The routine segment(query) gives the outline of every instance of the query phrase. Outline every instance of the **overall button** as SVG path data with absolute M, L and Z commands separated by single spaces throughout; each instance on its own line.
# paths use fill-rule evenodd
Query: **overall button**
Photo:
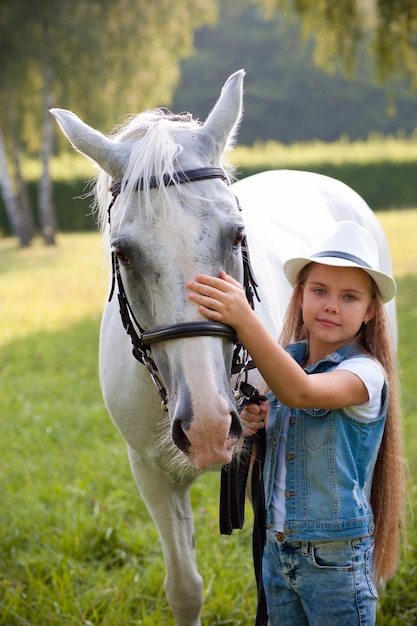
M 277 540 L 281 542 L 284 541 L 285 537 L 284 533 L 282 532 L 277 532 L 275 536 Z

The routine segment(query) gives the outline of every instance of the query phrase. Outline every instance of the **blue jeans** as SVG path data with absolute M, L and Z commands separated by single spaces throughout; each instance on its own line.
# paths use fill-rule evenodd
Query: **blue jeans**
M 375 625 L 377 594 L 372 573 L 374 541 L 372 537 L 351 540 L 315 542 L 279 541 L 273 531 L 267 529 L 267 537 L 263 559 L 263 577 L 269 616 L 269 626 L 371 626 Z

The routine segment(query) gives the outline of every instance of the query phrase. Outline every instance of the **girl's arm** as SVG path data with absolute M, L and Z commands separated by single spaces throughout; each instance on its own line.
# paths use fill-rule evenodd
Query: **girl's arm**
M 227 324 L 234 328 L 240 340 L 247 349 L 269 387 L 279 400 L 287 406 L 297 408 L 321 408 L 332 409 L 358 405 L 369 401 L 368 393 L 364 384 L 355 374 L 344 370 L 333 371 L 327 373 L 307 375 L 302 368 L 283 349 L 269 333 L 249 304 L 242 286 L 225 272 L 221 272 L 220 278 L 203 275 L 197 276 L 195 281 L 188 282 L 189 299 L 199 305 L 199 311 L 207 318 Z

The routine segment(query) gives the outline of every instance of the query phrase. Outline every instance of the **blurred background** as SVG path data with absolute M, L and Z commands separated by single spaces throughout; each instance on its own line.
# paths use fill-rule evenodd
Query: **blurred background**
M 0 233 L 16 235 L 23 246 L 29 245 L 38 229 L 47 244 L 55 244 L 56 232 L 93 229 L 94 221 L 88 214 L 89 199 L 79 201 L 75 209 L 68 210 L 68 201 L 82 192 L 91 172 L 86 163 L 57 161 L 58 156 L 70 157 L 70 149 L 47 111 L 54 106 L 71 109 L 91 125 L 107 133 L 129 115 L 160 105 L 178 112 L 187 110 L 203 121 L 213 105 L 227 76 L 242 67 L 246 70 L 245 93 L 245 113 L 238 144 L 254 148 L 250 154 L 233 157 L 243 176 L 270 167 L 300 167 L 338 176 L 359 191 L 376 210 L 411 204 L 417 196 L 417 185 L 410 179 L 416 161 L 414 135 L 417 124 L 417 6 L 408 0 L 302 0 L 153 0 L 37 0 L 17 0 L 0 5 Z M 340 151 L 295 164 L 286 152 L 271 154 L 271 142 L 282 145 L 311 142 L 341 144 Z M 378 159 L 366 157 L 367 170 L 358 166 L 357 152 L 349 158 L 348 150 L 373 141 Z M 381 145 L 381 138 L 397 139 L 395 159 L 391 147 Z M 333 168 L 349 160 L 342 170 Z M 392 188 L 387 188 L 387 179 L 392 179 Z

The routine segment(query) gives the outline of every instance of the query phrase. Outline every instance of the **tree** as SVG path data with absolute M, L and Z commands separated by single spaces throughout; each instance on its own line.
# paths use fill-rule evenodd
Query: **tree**
M 378 85 L 374 79 L 374 66 L 364 41 L 359 47 L 357 67 L 353 76 L 345 76 L 340 59 L 330 74 L 313 63 L 314 41 L 300 35 L 300 20 L 295 16 L 276 10 L 271 18 L 265 21 L 262 7 L 253 3 L 240 1 L 238 6 L 222 5 L 219 22 L 215 25 L 202 28 L 195 35 L 196 53 L 181 62 L 181 82 L 174 94 L 173 110 L 177 111 L 190 110 L 198 117 L 205 118 L 217 93 L 218 87 L 228 74 L 243 66 L 247 73 L 245 84 L 245 115 L 239 134 L 240 143 L 250 145 L 257 141 L 276 140 L 285 143 L 314 140 L 334 141 L 345 135 L 353 140 L 360 139 L 366 140 L 370 134 L 394 135 L 400 133 L 408 136 L 414 133 L 417 122 L 417 93 L 412 92 L 404 79 L 393 79 Z
M 11 226 L 13 233 L 17 236 L 19 236 L 20 219 L 16 195 L 13 189 L 13 184 L 9 173 L 3 136 L 3 134 L 0 129 L 0 170 L 1 174 L 0 181 L 0 185 L 6 210 Z
M 20 104 L 26 101 L 30 94 L 21 78 L 24 74 L 25 38 L 23 34 L 20 52 L 16 52 L 18 41 L 22 33 L 19 29 L 13 31 L 19 22 L 19 16 L 20 12 L 16 3 L 3 3 L 0 7 L 0 125 L 2 129 L 1 144 L 2 162 L 0 168 L 2 180 L 2 194 L 12 231 L 19 240 L 22 246 L 28 246 L 33 236 L 34 226 L 28 198 L 27 188 L 21 175 L 20 158 L 20 143 L 18 130 L 21 126 Z M 19 83 L 21 87 L 20 103 L 16 96 Z M 9 159 L 6 152 L 10 154 Z
M 382 81 L 391 76 L 399 75 L 408 78 L 414 89 L 417 89 L 417 3 L 412 0 L 257 0 L 267 11 L 270 16 L 275 9 L 289 11 L 298 15 L 301 20 L 305 34 L 314 38 L 316 43 L 315 58 L 318 64 L 329 69 L 337 57 L 342 59 L 348 72 L 354 68 L 359 41 L 368 36 L 373 53 L 378 76 Z
M 14 0 L 14 3 L 2 3 L 0 10 L 0 125 L 4 129 L 6 146 L 22 144 L 42 155 L 42 172 L 39 200 L 40 223 L 46 243 L 54 243 L 55 223 L 48 164 L 52 150 L 52 120 L 46 111 L 53 105 L 73 109 L 97 126 L 111 126 L 125 114 L 134 113 L 170 99 L 179 74 L 178 62 L 191 50 L 194 30 L 203 24 L 216 19 L 218 0 L 180 0 L 174 3 L 170 0 L 95 0 L 39 0 L 35 3 L 29 3 L 25 0 Z

